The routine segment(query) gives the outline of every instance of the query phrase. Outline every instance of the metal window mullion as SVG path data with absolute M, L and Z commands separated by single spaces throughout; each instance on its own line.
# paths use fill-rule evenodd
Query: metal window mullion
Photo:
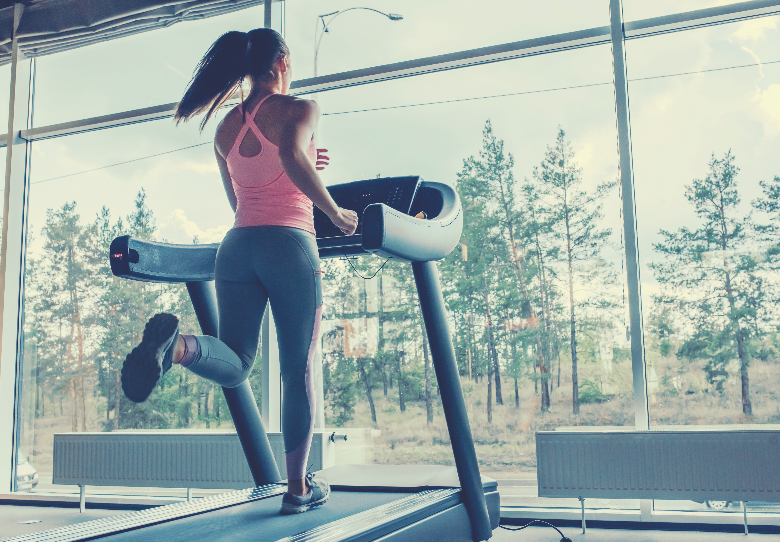
M 640 276 L 638 253 L 634 180 L 631 150 L 631 139 L 625 49 L 621 0 L 610 0 L 610 12 L 614 75 L 620 175 L 622 194 L 624 236 L 627 278 L 631 348 L 635 415 L 635 423 L 638 430 L 649 430 L 649 415 L 645 356 L 643 334 Z
M 22 378 L 20 348 L 22 315 L 25 227 L 27 216 L 27 201 L 29 185 L 30 144 L 19 137 L 20 128 L 28 126 L 31 121 L 32 89 L 34 63 L 30 61 L 19 61 L 17 65 L 16 92 L 14 103 L 14 127 L 12 131 L 12 144 L 7 150 L 11 152 L 8 189 L 4 194 L 8 194 L 7 236 L 5 254 L 5 280 L 3 288 L 4 300 L 0 332 L 2 336 L 2 346 L 0 350 L 0 486 L 6 491 L 13 490 L 18 439 L 21 429 L 19 424 L 21 403 L 20 395 Z

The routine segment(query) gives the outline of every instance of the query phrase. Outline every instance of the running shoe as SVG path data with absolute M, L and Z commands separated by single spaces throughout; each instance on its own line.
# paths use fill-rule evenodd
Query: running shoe
M 284 494 L 280 513 L 283 515 L 298 514 L 323 505 L 326 503 L 330 495 L 330 488 L 327 481 L 323 479 L 314 480 L 314 474 L 307 474 L 307 484 L 310 490 L 307 495 L 301 496 L 294 495 L 288 492 Z
M 141 343 L 128 354 L 124 362 L 121 373 L 122 387 L 126 396 L 132 401 L 139 403 L 146 400 L 161 378 L 172 367 L 174 346 L 179 335 L 178 328 L 178 318 L 172 314 L 162 313 L 152 317 L 146 324 Z

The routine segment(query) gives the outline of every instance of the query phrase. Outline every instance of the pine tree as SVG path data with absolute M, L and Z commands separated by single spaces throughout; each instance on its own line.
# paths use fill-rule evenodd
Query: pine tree
M 574 153 L 563 129 L 559 126 L 555 144 L 548 147 L 543 162 L 534 170 L 533 177 L 538 186 L 540 195 L 547 199 L 549 208 L 555 210 L 553 231 L 563 246 L 561 252 L 565 258 L 566 274 L 568 279 L 570 334 L 570 350 L 572 362 L 572 409 L 574 414 L 579 414 L 580 410 L 578 374 L 577 305 L 574 294 L 575 277 L 580 270 L 581 263 L 596 258 L 607 242 L 610 234 L 609 230 L 599 228 L 599 223 L 603 216 L 601 211 L 603 199 L 616 183 L 604 183 L 590 193 L 582 189 L 582 170 L 574 161 Z
M 739 169 L 735 164 L 735 158 L 729 150 L 720 160 L 713 154 L 708 166 L 709 170 L 705 179 L 696 179 L 686 187 L 686 198 L 693 207 L 700 224 L 694 229 L 683 227 L 674 232 L 661 230 L 662 241 L 654 245 L 655 250 L 664 256 L 664 260 L 651 265 L 657 279 L 668 291 L 661 299 L 686 306 L 698 332 L 681 346 L 681 354 L 691 359 L 705 355 L 709 360 L 707 369 L 712 382 L 715 377 L 727 377 L 727 362 L 736 355 L 740 363 L 740 371 L 742 410 L 745 415 L 752 415 L 749 375 L 751 330 L 748 323 L 756 314 L 756 307 L 749 302 L 759 266 L 754 255 L 745 250 L 755 241 L 756 235 L 751 214 L 745 215 L 740 206 L 741 201 L 737 179 Z

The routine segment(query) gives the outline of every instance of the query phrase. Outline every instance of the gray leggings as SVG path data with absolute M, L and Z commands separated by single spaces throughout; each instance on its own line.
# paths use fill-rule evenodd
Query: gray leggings
M 312 360 L 318 338 L 322 306 L 320 263 L 315 236 L 300 229 L 280 226 L 257 226 L 231 229 L 224 238 L 216 258 L 215 278 L 219 317 L 219 339 L 207 336 L 197 336 L 197 351 L 188 369 L 225 387 L 236 387 L 249 376 L 257 351 L 261 324 L 266 305 L 270 301 L 277 329 L 281 374 L 283 382 L 282 426 L 285 445 L 288 479 L 296 480 L 304 477 L 313 428 L 315 403 L 313 384 Z

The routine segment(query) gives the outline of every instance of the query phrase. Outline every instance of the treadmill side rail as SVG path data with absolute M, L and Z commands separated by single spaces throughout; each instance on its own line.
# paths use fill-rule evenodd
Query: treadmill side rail
M 135 530 L 187 517 L 281 495 L 286 492 L 286 486 L 273 484 L 215 495 L 210 497 L 151 508 L 144 510 L 78 523 L 63 527 L 20 536 L 6 540 L 6 542 L 69 542 L 99 538 L 118 533 Z
M 409 496 L 321 526 L 315 529 L 282 539 L 276 542 L 321 542 L 330 541 L 351 542 L 375 540 L 397 530 L 422 521 L 431 516 L 460 504 L 460 491 L 455 489 L 425 491 Z
M 113 239 L 110 248 L 110 262 L 112 273 L 116 276 L 146 282 L 181 283 L 213 281 L 215 261 L 219 244 L 199 245 L 177 245 L 137 239 L 126 235 Z

